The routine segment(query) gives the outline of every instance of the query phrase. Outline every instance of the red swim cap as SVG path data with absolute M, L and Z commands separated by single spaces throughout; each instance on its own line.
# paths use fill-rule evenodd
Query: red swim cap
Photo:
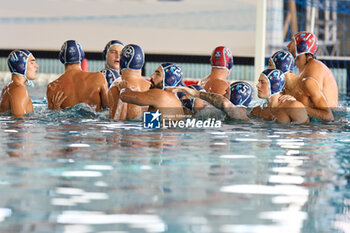
M 212 53 L 210 61 L 211 61 L 211 63 L 212 67 L 217 68 L 224 68 L 228 70 L 230 72 L 231 69 L 233 65 L 233 59 L 232 52 L 227 48 L 223 46 L 218 46 L 220 47 L 216 47 Z
M 294 38 L 296 50 L 296 57 L 302 54 L 309 53 L 315 55 L 317 50 L 317 38 L 313 33 L 302 31 L 304 32 L 299 32 L 294 35 Z

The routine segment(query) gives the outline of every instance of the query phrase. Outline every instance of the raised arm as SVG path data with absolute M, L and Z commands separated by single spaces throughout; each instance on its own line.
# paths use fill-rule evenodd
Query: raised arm
M 313 107 L 310 107 L 306 106 L 307 113 L 311 116 L 317 118 L 321 120 L 334 120 L 334 117 L 330 109 L 326 99 L 319 86 L 317 82 L 312 78 L 304 78 L 303 81 L 303 88 L 305 92 L 310 98 L 313 104 Z

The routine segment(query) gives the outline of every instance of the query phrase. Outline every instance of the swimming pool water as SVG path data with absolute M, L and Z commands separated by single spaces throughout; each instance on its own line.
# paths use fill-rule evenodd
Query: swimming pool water
M 328 123 L 313 122 L 307 125 L 279 124 L 256 120 L 249 122 L 228 122 L 218 129 L 172 129 L 150 130 L 143 129 L 141 122 L 113 122 L 108 119 L 108 111 L 96 114 L 83 104 L 68 111 L 56 112 L 49 111 L 46 107 L 42 92 L 31 92 L 35 113 L 24 119 L 17 119 L 4 115 L 0 116 L 0 157 L 0 232 L 182 232 L 240 232 L 350 232 L 350 114 L 349 97 L 342 97 L 341 110 L 336 115 L 337 121 Z

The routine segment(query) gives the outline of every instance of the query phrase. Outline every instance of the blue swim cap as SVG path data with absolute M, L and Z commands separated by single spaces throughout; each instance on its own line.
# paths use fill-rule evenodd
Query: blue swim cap
M 194 110 L 194 108 L 195 98 L 187 99 L 189 98 L 183 99 L 181 98 L 185 96 L 186 95 L 182 92 L 178 92 L 178 97 L 182 103 L 183 106 L 193 112 Z M 204 91 L 205 93 L 205 89 L 202 86 L 195 84 L 193 84 L 186 87 L 199 91 Z
M 26 77 L 27 65 L 29 57 L 31 54 L 32 53 L 27 50 L 23 49 L 18 49 L 20 50 L 15 50 L 10 53 L 8 57 L 8 66 L 12 74 L 17 74 L 25 77 L 26 79 L 26 84 L 30 86 L 34 86 L 34 85 L 31 80 L 27 80 L 29 79 Z
M 277 69 L 281 70 L 283 73 L 290 72 L 294 69 L 295 65 L 294 57 L 293 56 L 290 52 L 286 51 L 278 51 L 272 55 L 271 58 L 272 61 L 274 65 L 274 68 Z
M 114 69 L 110 68 L 106 68 L 102 70 L 101 71 L 102 75 L 103 74 L 106 79 L 108 86 L 109 88 L 112 84 L 112 83 L 120 77 L 120 75 L 118 71 Z
M 285 77 L 281 70 L 275 69 L 267 69 L 262 72 L 262 73 L 266 78 L 269 82 L 270 89 L 270 93 L 269 97 L 270 97 L 275 94 L 277 94 L 283 90 L 285 83 Z
M 142 69 L 143 65 L 144 65 L 145 57 L 144 53 L 141 47 L 137 45 L 133 44 L 129 44 L 124 47 L 121 53 L 120 63 L 121 71 L 125 69 L 129 69 L 138 70 Z
M 121 41 L 117 40 L 112 40 L 108 42 L 105 47 L 103 51 L 103 59 L 106 61 L 107 56 L 110 48 L 115 45 L 118 45 L 116 44 L 123 46 L 124 48 L 124 44 Z
M 70 64 L 77 63 L 81 63 L 84 58 L 85 54 L 80 43 L 74 40 L 67 40 L 62 46 L 61 50 L 59 54 L 60 61 L 64 64 Z
M 171 87 L 174 87 L 182 85 L 183 81 L 182 83 L 183 73 L 181 67 L 174 63 L 163 63 L 160 65 L 163 71 L 163 89 Z
M 241 106 L 247 108 L 252 99 L 253 95 L 253 88 L 248 82 L 240 81 L 236 81 L 238 82 L 231 83 L 229 89 L 230 87 L 230 93 L 229 97 L 231 102 L 235 105 L 237 106 Z
M 8 57 L 8 66 L 12 74 L 18 74 L 26 77 L 27 64 L 29 57 L 31 54 L 32 53 L 27 50 L 22 49 L 18 50 L 15 50 L 10 53 Z

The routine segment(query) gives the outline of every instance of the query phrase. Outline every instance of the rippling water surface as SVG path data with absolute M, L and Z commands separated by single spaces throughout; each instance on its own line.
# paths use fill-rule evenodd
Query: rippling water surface
M 337 121 L 329 123 L 314 122 L 307 125 L 279 124 L 256 120 L 248 123 L 228 122 L 218 129 L 177 129 L 147 130 L 142 128 L 141 122 L 113 122 L 108 119 L 108 111 L 96 114 L 84 105 L 61 112 L 52 112 L 47 109 L 43 99 L 33 97 L 35 113 L 24 119 L 17 119 L 4 115 L 0 116 L 0 157 L 0 232 L 180 232 L 224 232 L 350 232 L 350 119 L 349 98 L 343 98 L 341 110 L 336 114 Z

